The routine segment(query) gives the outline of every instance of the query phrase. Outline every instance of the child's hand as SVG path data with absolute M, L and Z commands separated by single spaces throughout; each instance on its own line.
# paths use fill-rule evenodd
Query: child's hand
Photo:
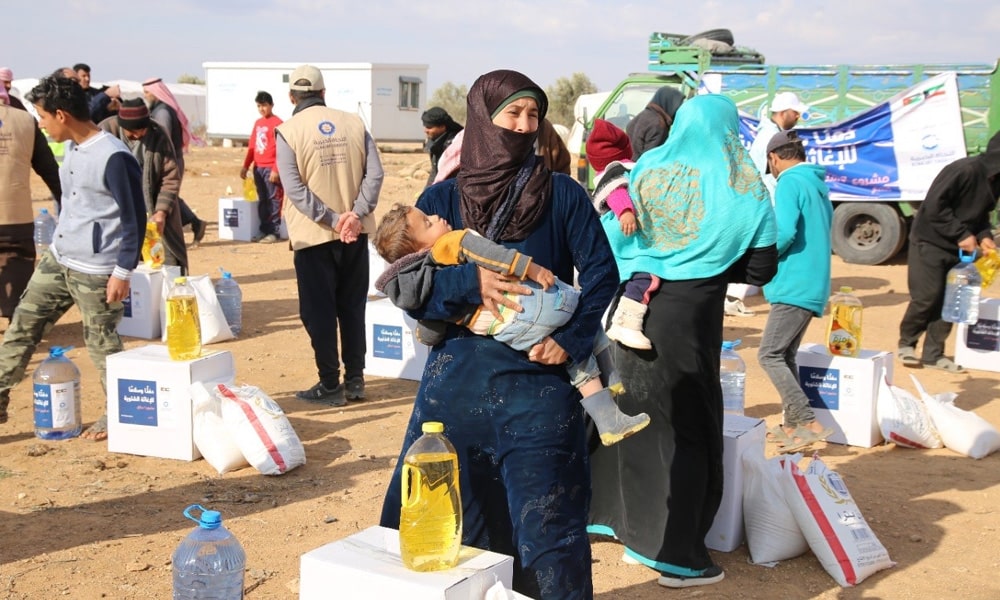
M 529 265 L 526 274 L 527 278 L 537 283 L 546 289 L 554 284 L 556 279 L 552 271 L 535 263 Z
M 636 232 L 638 228 L 636 217 L 631 210 L 623 211 L 619 217 L 620 225 L 622 232 L 625 236 L 630 236 Z

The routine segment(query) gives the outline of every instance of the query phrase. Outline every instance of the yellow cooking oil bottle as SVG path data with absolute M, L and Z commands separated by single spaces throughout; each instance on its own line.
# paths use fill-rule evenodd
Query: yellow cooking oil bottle
M 142 249 L 142 256 L 144 264 L 149 268 L 154 269 L 160 268 L 164 264 L 165 252 L 164 247 L 160 233 L 155 223 L 147 220 L 147 224 Z
M 453 446 L 443 434 L 444 426 L 439 422 L 424 422 L 422 426 L 423 435 L 414 442 L 405 455 L 401 478 L 400 546 L 402 562 L 407 568 L 417 571 L 435 571 L 449 569 L 457 564 L 462 534 L 462 507 L 459 486 L 459 470 L 457 454 Z
M 830 319 L 827 334 L 827 344 L 830 353 L 834 355 L 853 357 L 859 357 L 862 341 L 862 303 L 853 293 L 852 287 L 842 286 L 837 294 L 832 297 L 831 302 Z
M 171 360 L 189 360 L 199 357 L 201 353 L 201 337 L 198 307 L 195 293 L 193 287 L 187 283 L 187 277 L 177 277 L 167 299 L 167 347 Z
M 976 260 L 974 264 L 981 276 L 982 280 L 982 288 L 986 288 L 991 285 L 1000 267 L 1000 253 L 996 250 L 991 250 L 984 253 L 980 258 Z

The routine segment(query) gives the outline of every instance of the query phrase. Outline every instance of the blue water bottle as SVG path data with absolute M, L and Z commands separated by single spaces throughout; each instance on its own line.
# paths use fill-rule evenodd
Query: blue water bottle
M 39 439 L 60 440 L 77 437 L 82 431 L 82 419 L 80 391 L 80 372 L 71 360 L 64 354 L 73 348 L 54 346 L 50 349 L 49 356 L 36 369 L 33 376 L 33 399 L 35 434 Z
M 722 390 L 724 413 L 743 415 L 745 404 L 745 389 L 746 367 L 745 363 L 735 349 L 740 344 L 740 340 L 733 341 L 723 341 L 720 357 L 720 382 Z
M 40 256 L 48 247 L 52 242 L 56 223 L 54 218 L 47 208 L 41 208 L 38 215 L 34 219 L 34 240 L 36 248 L 36 255 Z
M 945 294 L 942 311 L 942 320 L 949 322 L 973 325 L 977 323 L 978 319 L 982 282 L 982 278 L 974 264 L 975 252 L 966 253 L 959 249 L 960 262 L 947 273 Z
M 199 526 L 187 535 L 175 551 L 172 558 L 173 586 L 173 600 L 241 600 L 244 596 L 245 552 L 238 540 L 223 526 L 220 512 L 205 509 L 199 505 L 191 505 L 184 510 L 184 516 L 196 522 Z M 195 518 L 190 512 L 196 509 L 201 511 L 199 518 Z
M 240 286 L 230 273 L 220 267 L 222 277 L 216 281 L 214 288 L 219 303 L 233 336 L 238 336 L 242 327 L 242 292 Z

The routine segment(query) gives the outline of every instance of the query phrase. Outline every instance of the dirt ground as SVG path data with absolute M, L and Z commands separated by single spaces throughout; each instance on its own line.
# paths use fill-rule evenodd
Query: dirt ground
M 45 442 L 33 436 L 30 379 L 12 390 L 11 419 L 0 432 L 0 598 L 163 599 L 171 593 L 171 552 L 194 525 L 180 514 L 193 502 L 218 510 L 246 549 L 248 599 L 297 598 L 300 554 L 376 524 L 386 483 L 396 458 L 417 383 L 369 377 L 366 402 L 325 409 L 296 400 L 293 393 L 316 382 L 308 340 L 298 318 L 292 255 L 285 244 L 266 245 L 218 240 L 217 201 L 229 186 L 238 191 L 243 148 L 196 147 L 188 157 L 183 196 L 210 224 L 204 243 L 190 251 L 192 272 L 217 274 L 219 265 L 233 272 L 244 292 L 244 334 L 239 339 L 207 347 L 234 353 L 238 382 L 259 386 L 280 403 L 307 449 L 308 464 L 280 477 L 266 477 L 249 468 L 221 476 L 203 459 L 192 463 L 107 452 L 107 444 L 85 441 Z M 654 571 L 621 563 L 621 546 L 602 537 L 593 539 L 593 569 L 596 598 L 783 598 L 861 599 L 1000 598 L 998 543 L 1000 524 L 1000 455 L 975 461 L 947 450 L 917 451 L 886 445 L 870 449 L 819 443 L 820 456 L 841 473 L 862 512 L 897 564 L 851 589 L 841 589 L 810 553 L 772 568 L 750 565 L 746 547 L 714 556 L 726 572 L 726 580 L 709 588 L 670 592 L 657 585 Z M 892 264 L 871 267 L 846 264 L 834 257 L 833 286 L 851 285 L 864 303 L 864 347 L 894 351 L 898 324 L 907 300 L 905 257 L 899 256 Z M 726 339 L 742 338 L 739 351 L 748 365 L 747 413 L 774 425 L 780 421 L 780 401 L 754 358 L 767 314 L 767 305 L 757 296 L 747 303 L 758 314 L 749 318 L 726 317 Z M 1000 376 L 980 371 L 957 375 L 922 369 L 917 375 L 929 392 L 957 391 L 959 405 L 1000 426 Z M 105 399 L 82 342 L 79 314 L 71 310 L 46 337 L 29 366 L 29 377 L 51 345 L 75 345 L 70 355 L 83 373 L 84 421 L 89 425 L 105 410 Z M 424 183 L 420 153 L 384 152 L 387 177 L 381 200 L 382 212 L 395 201 L 411 202 Z M 822 342 L 824 321 L 814 320 L 805 341 Z M 896 361 L 895 383 L 912 391 L 907 370 Z M 145 345 L 147 340 L 124 338 L 127 349 Z M 986 294 L 1000 295 L 999 284 Z M 44 195 L 36 180 L 36 198 Z

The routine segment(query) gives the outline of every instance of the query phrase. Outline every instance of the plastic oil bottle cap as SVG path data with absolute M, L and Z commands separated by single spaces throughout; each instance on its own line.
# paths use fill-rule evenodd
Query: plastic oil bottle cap
M 424 422 L 422 425 L 422 433 L 443 433 L 444 427 L 441 422 Z
M 840 292 L 843 293 L 852 293 L 854 289 L 850 286 L 841 286 L 840 288 Z
M 186 284 L 186 277 L 180 276 L 182 277 L 176 277 L 174 280 L 174 284 L 177 285 L 181 285 Z

